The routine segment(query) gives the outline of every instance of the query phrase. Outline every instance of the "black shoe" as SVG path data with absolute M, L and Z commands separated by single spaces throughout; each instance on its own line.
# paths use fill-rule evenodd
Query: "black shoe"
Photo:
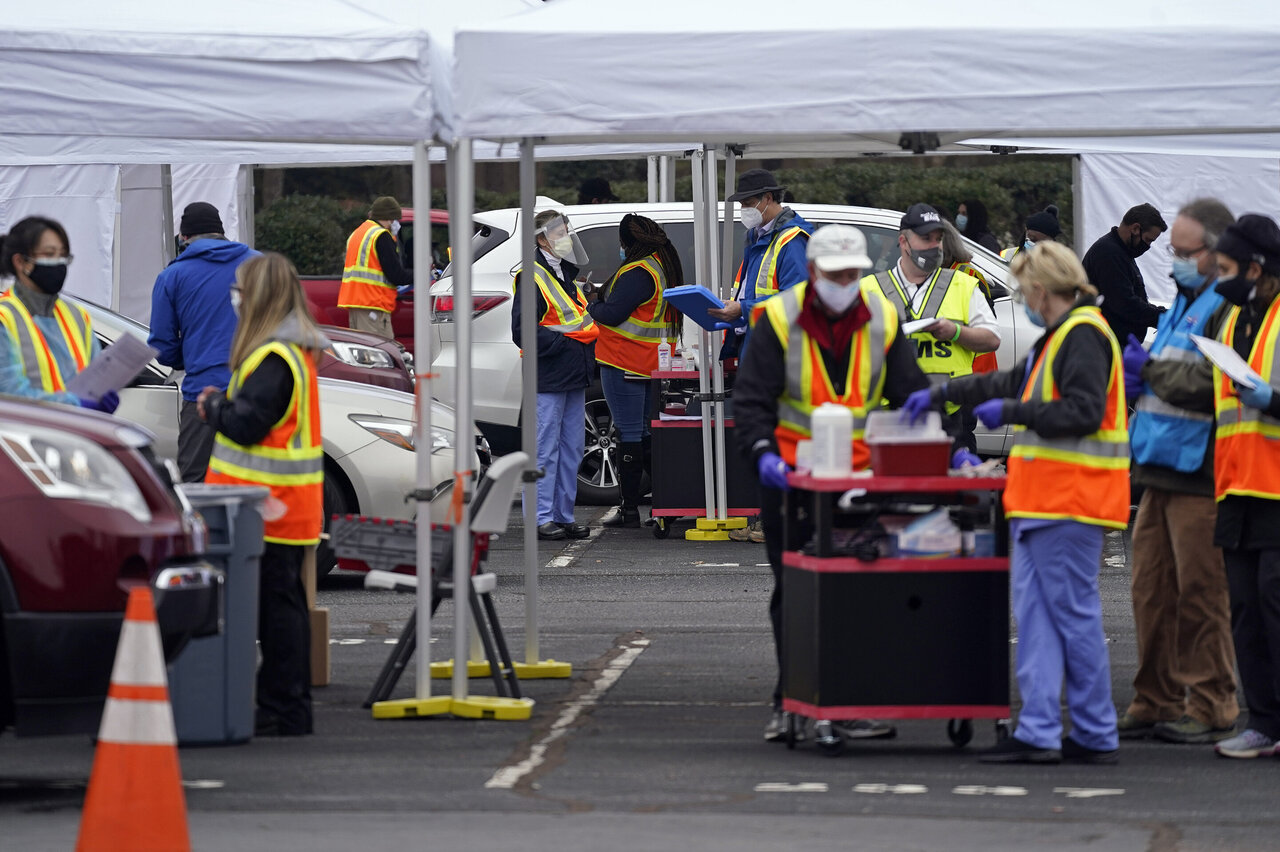
M 1063 755 L 1058 749 L 1047 749 L 1034 746 L 1011 736 L 980 754 L 979 761 L 985 763 L 1013 763 L 1056 764 L 1061 762 Z
M 302 736 L 311 734 L 312 730 L 283 724 L 279 717 L 259 709 L 255 714 L 255 725 L 254 736 L 258 737 L 293 736 Z
M 1115 764 L 1118 760 L 1118 749 L 1108 750 L 1096 750 L 1085 747 L 1069 736 L 1062 740 L 1061 756 L 1063 760 L 1080 763 L 1093 764 Z
M 566 538 L 566 531 L 561 525 L 555 522 L 548 522 L 541 525 L 537 528 L 537 532 L 539 540 L 561 540 Z
M 573 539 L 584 539 L 588 537 L 590 533 L 590 528 L 587 524 L 575 522 L 566 523 L 564 522 L 558 522 L 558 526 L 562 529 L 566 537 Z
M 620 505 L 612 509 L 601 521 L 601 526 L 612 528 L 638 528 L 642 525 L 638 508 Z

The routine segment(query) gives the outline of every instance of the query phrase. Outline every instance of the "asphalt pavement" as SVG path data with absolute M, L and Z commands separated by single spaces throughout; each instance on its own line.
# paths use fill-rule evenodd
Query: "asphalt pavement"
M 537 702 L 528 722 L 454 719 L 376 720 L 360 705 L 412 608 L 412 597 L 362 589 L 362 575 L 340 572 L 323 581 L 319 599 L 331 611 L 333 684 L 315 690 L 316 735 L 298 739 L 257 739 L 246 745 L 180 749 L 194 848 L 201 850 L 345 850 L 395 844 L 411 849 L 642 850 L 868 849 L 873 850 L 1277 850 L 1280 760 L 1233 761 L 1215 757 L 1210 747 L 1124 742 L 1117 766 L 991 766 L 977 762 L 977 751 L 994 742 L 994 728 L 981 721 L 968 748 L 953 748 L 940 721 L 901 721 L 896 739 L 854 743 L 835 758 L 804 743 L 794 750 L 761 739 L 775 670 L 765 608 L 772 583 L 762 544 L 684 541 L 679 533 L 658 541 L 645 530 L 606 531 L 596 527 L 590 540 L 540 543 L 539 656 L 573 663 L 570 679 L 523 681 L 522 689 Z M 93 750 L 87 737 L 16 739 L 0 738 L 0 849 L 67 849 L 73 847 Z M 1100 582 L 1116 703 L 1127 705 L 1136 658 L 1124 537 L 1109 535 Z M 524 596 L 518 513 L 512 530 L 493 544 L 490 566 L 500 578 L 495 598 L 516 660 L 524 660 Z M 452 603 L 444 602 L 434 622 L 433 660 L 452 656 Z M 406 698 L 415 691 L 411 669 L 395 693 Z M 473 694 L 494 694 L 489 680 L 472 679 Z M 450 681 L 436 680 L 432 692 L 448 694 Z M 600 512 L 582 510 L 578 519 L 592 521 Z

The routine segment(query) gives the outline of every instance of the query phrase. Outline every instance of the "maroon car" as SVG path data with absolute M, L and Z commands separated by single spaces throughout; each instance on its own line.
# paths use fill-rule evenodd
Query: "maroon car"
M 413 357 L 398 341 L 385 339 L 373 334 L 335 326 L 323 326 L 322 329 L 332 345 L 323 353 L 318 369 L 319 375 L 332 378 L 365 383 L 409 393 L 413 393 Z
M 96 732 L 107 689 L 129 588 L 142 584 L 152 585 L 166 656 L 172 660 L 190 638 L 219 632 L 221 619 L 221 573 L 199 557 L 207 535 L 203 521 L 173 486 L 172 467 L 153 456 L 150 433 L 125 421 L 72 407 L 0 397 L 0 651 L 0 729 L 12 726 L 18 735 Z

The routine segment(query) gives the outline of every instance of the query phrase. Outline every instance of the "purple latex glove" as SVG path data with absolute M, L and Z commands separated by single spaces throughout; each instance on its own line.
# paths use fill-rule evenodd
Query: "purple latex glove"
M 759 457 L 757 464 L 759 478 L 762 485 L 784 491 L 789 490 L 789 484 L 785 475 L 792 470 L 778 454 L 770 452 L 766 452 Z
M 956 469 L 980 465 L 982 461 L 978 456 L 967 449 L 962 447 L 956 450 L 952 457 L 951 463 L 951 467 Z
M 1145 388 L 1145 384 L 1139 373 L 1131 373 L 1126 365 L 1124 372 L 1125 397 L 1130 402 L 1144 392 Z
M 1127 339 L 1122 356 L 1123 369 L 1127 377 L 1130 373 L 1135 377 L 1140 379 L 1142 368 L 1150 357 L 1149 353 L 1143 348 L 1141 342 L 1131 333 Z
M 113 413 L 117 408 L 120 402 L 118 394 L 114 391 L 109 391 L 99 399 L 95 401 L 82 397 L 77 397 L 80 406 L 87 409 L 99 411 L 109 414 Z
M 904 402 L 901 411 L 900 422 L 915 423 L 923 417 L 932 407 L 932 388 L 925 388 L 911 393 Z
M 973 411 L 978 420 L 986 427 L 990 429 L 998 428 L 1005 425 L 1003 413 L 1005 399 L 991 399 L 981 403 L 974 407 Z

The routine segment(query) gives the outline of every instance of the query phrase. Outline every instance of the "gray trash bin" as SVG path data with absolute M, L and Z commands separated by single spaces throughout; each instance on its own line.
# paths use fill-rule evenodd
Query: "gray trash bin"
M 169 667 L 169 690 L 179 745 L 208 745 L 241 743 L 250 739 L 254 733 L 256 650 L 259 597 L 259 564 L 263 549 L 263 520 L 258 508 L 270 490 L 260 486 L 189 483 L 178 486 L 193 506 L 204 518 L 209 532 L 205 559 L 225 572 L 225 621 L 221 635 L 192 640 Z

